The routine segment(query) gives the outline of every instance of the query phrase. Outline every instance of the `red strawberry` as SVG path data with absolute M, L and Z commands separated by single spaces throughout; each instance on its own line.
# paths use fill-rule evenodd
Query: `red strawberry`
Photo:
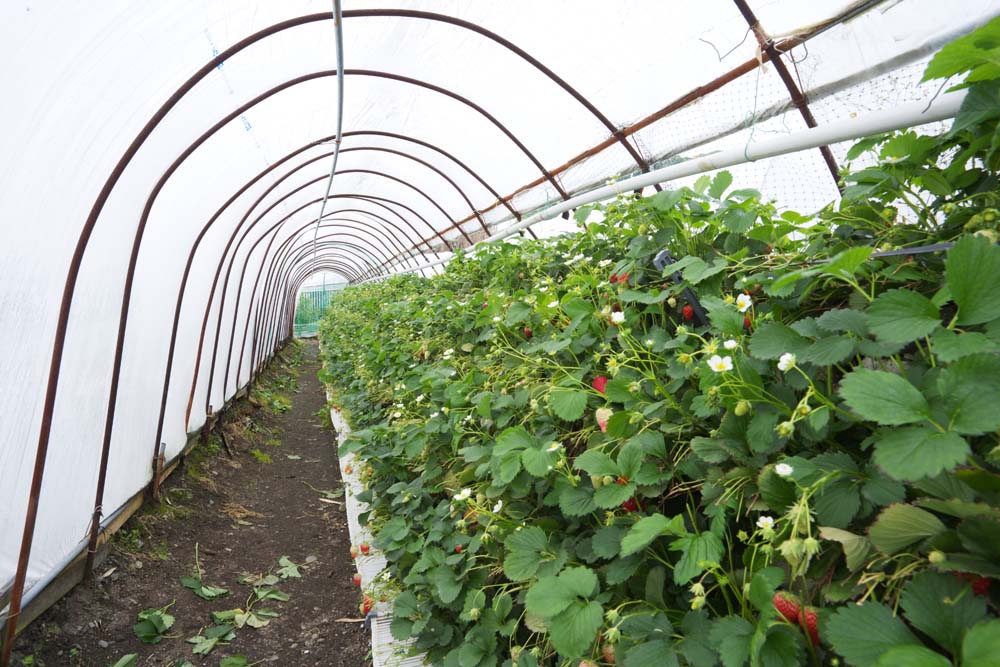
M 693 320 L 695 315 L 693 307 L 690 305 L 685 305 L 682 309 L 682 314 L 685 319 L 689 321 Z
M 796 596 L 790 593 L 779 591 L 774 596 L 772 601 L 775 608 L 789 623 L 798 623 L 801 608 L 801 604 Z
M 806 631 L 814 645 L 819 645 L 818 618 L 817 609 L 811 606 L 807 606 L 801 610 L 798 621 L 800 626 Z
M 608 379 L 607 377 L 602 375 L 595 377 L 591 384 L 594 389 L 600 393 L 604 394 Z
M 640 502 L 635 498 L 631 498 L 622 503 L 621 507 L 628 512 L 633 513 L 638 511 L 642 508 Z
M 462 553 L 462 545 L 458 544 L 460 545 L 456 545 L 454 548 L 455 553 Z
M 609 278 L 609 282 L 612 284 L 616 284 L 619 280 L 617 274 L 612 273 Z
M 745 329 L 750 329 L 752 325 L 752 323 L 749 317 L 745 317 L 743 325 Z
M 370 551 L 370 546 L 367 542 L 363 542 L 360 546 L 360 550 L 361 554 L 366 555 L 368 555 Z
M 629 478 L 625 476 L 619 476 L 616 481 L 618 485 L 625 485 L 629 483 Z
M 366 615 L 372 611 L 374 604 L 374 602 L 370 596 L 366 595 L 365 594 L 361 610 L 362 615 Z
M 533 334 L 531 329 L 526 327 L 524 327 L 523 331 L 523 335 L 524 335 L 526 339 L 531 339 Z
M 618 283 L 627 283 L 627 282 L 629 278 L 629 273 L 627 272 L 618 276 Z
M 356 572 L 353 576 L 353 582 L 356 586 L 360 587 L 362 583 L 362 579 L 360 574 Z
M 970 584 L 974 594 L 984 596 L 988 595 L 991 587 L 991 580 L 985 577 L 967 573 L 956 573 L 955 577 L 961 581 L 967 582 Z
M 353 544 L 350 548 L 350 554 L 352 558 L 357 558 L 358 554 L 358 547 L 354 545 Z
M 612 665 L 616 665 L 616 660 L 615 647 L 610 644 L 604 644 L 602 647 L 602 654 L 605 663 Z

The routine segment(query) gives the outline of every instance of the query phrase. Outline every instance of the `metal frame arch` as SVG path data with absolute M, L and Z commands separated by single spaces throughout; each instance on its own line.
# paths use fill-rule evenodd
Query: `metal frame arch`
M 335 247 L 331 246 L 331 241 L 320 244 L 323 252 L 312 255 L 313 247 L 312 241 L 308 241 L 293 248 L 287 247 L 278 250 L 269 263 L 268 271 L 258 299 L 256 293 L 257 283 L 248 305 L 248 313 L 241 342 L 234 382 L 234 386 L 239 386 L 243 363 L 247 349 L 247 341 L 253 321 L 253 334 L 250 338 L 250 372 L 247 379 L 253 378 L 259 365 L 259 357 L 264 354 L 273 334 L 276 330 L 275 316 L 277 304 L 273 295 L 278 293 L 280 286 L 286 282 L 289 274 L 301 262 L 310 262 L 323 261 L 329 258 L 339 258 Z M 351 280 L 359 280 L 357 276 L 344 276 Z M 224 382 L 228 385 L 229 378 L 225 377 Z M 285 267 L 291 260 L 291 266 Z M 277 261 L 281 254 L 281 262 Z M 231 347 L 230 355 L 234 353 Z
M 476 208 L 463 189 L 451 178 L 441 170 L 429 163 L 404 151 L 385 147 L 371 146 L 361 146 L 357 147 L 342 148 L 340 152 L 342 155 L 350 152 L 365 151 L 382 152 L 402 157 L 408 159 L 424 166 L 440 176 L 451 185 L 466 203 L 479 222 L 483 231 L 488 233 L 488 228 L 480 213 Z M 457 222 L 453 225 L 458 228 Z
M 520 221 L 522 216 L 503 196 L 476 172 L 452 154 L 434 144 L 403 134 L 385 131 L 367 130 L 346 131 L 343 137 L 366 135 L 388 137 L 411 142 L 423 146 L 444 156 L 459 166 L 468 173 L 478 182 L 499 202 L 509 211 L 514 218 Z
M 272 339 L 272 334 L 276 333 L 273 300 L 269 296 L 276 289 L 280 281 L 279 274 L 272 274 L 274 267 L 273 262 L 259 298 L 252 297 L 247 306 L 248 315 L 239 351 L 239 359 L 234 379 L 234 387 L 239 387 L 243 364 L 247 347 L 247 338 L 253 321 L 253 334 L 250 340 L 250 371 L 247 381 L 252 381 L 258 367 L 259 351 L 262 355 L 264 349 Z M 343 258 L 338 253 L 336 247 L 329 242 L 322 244 L 322 254 L 317 254 L 311 260 L 312 242 L 305 242 L 294 251 L 298 254 L 297 260 L 314 261 L 339 260 Z M 357 280 L 358 276 L 344 275 L 350 280 Z M 228 377 L 224 380 L 228 384 Z
M 220 297 L 220 305 L 213 346 L 212 368 L 206 398 L 206 412 L 208 410 L 217 351 L 217 343 L 220 337 L 223 312 L 230 280 L 230 275 L 236 259 L 236 249 L 228 258 L 229 261 Z M 189 419 L 197 384 L 207 325 L 214 299 L 214 289 L 206 303 L 201 335 L 197 351 L 187 411 L 185 421 Z M 398 218 L 417 235 L 416 231 L 412 226 L 401 214 L 384 202 L 401 205 L 394 200 L 380 198 L 382 201 L 376 201 L 369 197 L 353 194 L 332 195 L 331 199 L 354 199 L 381 207 Z M 358 211 L 382 221 L 397 229 L 389 220 L 372 212 L 361 209 L 349 209 Z M 243 242 L 249 232 L 262 218 L 262 213 L 251 224 L 240 239 L 239 244 Z M 221 257 L 217 271 L 216 283 L 222 267 L 226 263 L 227 257 Z M 437 259 L 441 257 L 429 243 L 425 243 Z M 418 241 L 409 252 L 420 246 Z M 319 203 L 320 198 L 309 203 Z M 242 290 L 242 277 L 239 289 Z M 241 291 L 237 291 L 238 299 Z M 230 335 L 235 335 L 235 329 Z M 426 258 L 426 253 L 421 252 Z M 242 269 L 245 273 L 246 266 Z
M 39 434 L 18 563 L 11 592 L 10 619 L 5 629 L 0 665 L 8 665 L 23 594 L 28 561 L 32 544 L 39 499 L 53 417 L 64 344 L 67 332 L 69 316 L 83 258 L 93 230 L 110 194 L 126 168 L 145 141 L 174 106 L 200 81 L 217 66 L 251 45 L 271 35 L 296 26 L 333 18 L 326 12 L 291 19 L 270 26 L 241 40 L 216 56 L 187 79 L 148 121 L 125 151 L 106 180 L 92 206 L 79 237 L 70 262 L 58 317 Z M 344 16 L 391 15 L 395 10 L 357 10 L 345 12 Z M 458 19 L 425 13 L 409 12 L 412 16 L 463 25 Z
M 155 201 L 168 180 L 185 161 L 191 155 L 220 129 L 246 111 L 282 91 L 298 84 L 328 76 L 337 76 L 337 71 L 324 70 L 295 77 L 278 84 L 240 105 L 204 132 L 177 157 L 159 178 L 148 197 L 133 241 L 122 301 L 105 425 L 104 439 L 108 444 L 102 446 L 102 460 L 104 447 L 109 447 L 112 437 L 126 330 L 134 276 L 145 228 Z M 419 79 L 386 72 L 344 69 L 343 75 L 372 76 L 406 83 L 437 92 L 473 108 L 503 132 L 546 176 L 565 199 L 566 194 L 535 157 L 513 133 L 482 107 L 449 89 Z M 380 172 L 367 171 L 373 175 L 379 175 L 408 185 L 431 202 L 465 238 L 471 245 L 471 240 L 462 228 L 431 198 L 421 190 L 404 181 Z M 447 243 L 435 227 L 419 217 Z
M 271 246 L 277 237 L 273 236 L 269 242 L 257 271 L 250 297 L 240 348 L 240 355 L 234 380 L 237 386 L 242 371 L 243 359 L 253 309 L 259 302 L 257 298 L 258 287 L 260 287 L 262 295 L 269 292 L 273 283 L 276 279 L 274 273 L 276 269 L 279 275 L 283 272 L 285 264 L 291 253 L 298 253 L 294 262 L 306 255 L 312 248 L 313 242 L 307 239 L 295 248 L 295 243 L 302 240 L 300 235 L 315 223 L 309 220 L 285 238 L 271 255 Z M 223 394 L 229 386 L 231 364 L 235 339 L 235 328 L 238 322 L 234 317 L 234 329 L 231 337 L 223 381 Z M 259 282 L 262 276 L 266 277 L 262 287 Z M 330 246 L 328 242 L 324 244 L 316 244 L 317 249 L 320 245 L 326 247 Z M 333 224 L 326 228 L 337 228 Z M 329 238 L 333 235 L 327 235 L 322 238 Z M 356 280 L 359 278 L 349 278 L 349 280 Z M 267 267 L 266 276 L 263 270 Z M 263 241 L 263 236 L 258 242 Z
M 254 220 L 245 230 L 229 258 L 229 263 L 221 290 L 219 311 L 216 326 L 216 331 L 212 357 L 209 373 L 209 382 L 206 397 L 206 414 L 210 411 L 211 390 L 213 386 L 218 349 L 218 344 L 231 271 L 240 247 L 250 232 L 263 218 L 269 211 L 274 209 L 278 204 L 297 192 L 320 181 L 326 180 L 327 176 L 322 176 L 307 183 L 293 190 L 275 202 L 259 215 Z M 433 227 L 415 211 L 404 204 L 395 200 L 382 197 L 364 196 L 352 194 L 331 195 L 329 199 L 339 199 L 344 198 L 359 199 L 377 204 L 394 214 L 408 226 L 409 222 L 400 214 L 388 205 L 380 202 L 387 202 L 400 207 L 411 213 L 433 229 Z M 236 314 L 239 310 L 239 300 L 242 293 L 242 281 L 252 249 L 269 233 L 279 227 L 281 223 L 268 229 L 252 247 L 244 259 L 244 265 L 237 293 L 231 337 L 235 335 Z M 196 386 L 197 378 L 198 361 L 196 366 L 186 421 L 190 416 L 190 408 Z M 310 201 L 293 212 L 297 212 L 310 205 L 321 202 L 322 198 Z M 210 313 L 212 302 L 211 298 L 206 305 L 206 313 Z M 199 345 L 198 359 L 203 348 Z M 428 244 L 435 256 L 440 257 Z M 286 216 L 282 221 L 286 220 L 291 216 Z M 220 262 L 225 262 L 226 258 L 222 258 Z M 228 375 L 228 367 L 225 374 Z

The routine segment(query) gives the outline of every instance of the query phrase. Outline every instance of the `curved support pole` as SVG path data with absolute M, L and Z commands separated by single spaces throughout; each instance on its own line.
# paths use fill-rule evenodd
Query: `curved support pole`
M 288 250 L 299 238 L 301 233 L 312 227 L 313 222 L 309 221 L 297 229 L 284 240 L 277 248 L 272 258 L 268 261 L 271 246 L 276 236 L 269 241 L 267 248 L 259 266 L 249 301 L 250 305 L 257 303 L 256 294 L 266 265 L 267 272 L 263 287 L 262 293 L 268 293 L 272 283 L 276 265 L 280 274 L 288 254 Z M 234 380 L 237 386 L 241 374 L 244 354 L 252 313 L 248 310 L 247 317 L 242 339 L 238 364 Z M 229 348 L 227 359 L 226 370 L 223 380 L 224 393 L 228 387 L 229 379 L 229 370 L 233 354 L 233 343 L 235 339 L 235 327 L 237 323 L 234 318 L 234 329 Z M 307 241 L 296 249 L 300 257 L 307 255 L 311 247 L 311 241 Z M 241 276 L 245 274 L 246 265 Z
M 310 222 L 281 243 L 270 263 L 266 259 L 270 249 L 270 243 L 261 263 L 248 304 L 246 322 L 239 351 L 239 359 L 234 380 L 235 387 L 239 385 L 247 339 L 251 321 L 254 321 L 254 334 L 251 340 L 251 379 L 257 366 L 255 361 L 261 322 L 266 323 L 270 327 L 270 313 L 264 298 L 257 300 L 257 293 L 264 267 L 267 264 L 268 269 L 261 293 L 263 295 L 268 294 L 276 277 L 275 270 L 280 274 L 286 260 L 288 256 L 287 250 L 301 232 L 311 227 L 315 223 Z M 313 240 L 306 239 L 304 243 L 295 248 L 295 261 L 306 258 L 313 252 Z M 324 256 L 340 257 L 334 250 L 331 243 L 323 243 Z M 228 373 L 224 380 L 224 387 L 228 386 Z M 233 353 L 232 345 L 230 347 L 230 358 Z M 276 262 L 280 257 L 280 263 Z M 349 280 L 357 279 L 349 277 Z M 265 330 L 265 335 L 269 332 Z
M 112 191 L 126 168 L 147 139 L 172 108 L 198 83 L 217 67 L 243 50 L 269 36 L 297 26 L 333 18 L 327 11 L 277 23 L 241 40 L 212 59 L 185 81 L 148 121 L 123 154 L 106 180 L 92 207 L 78 239 L 68 270 L 54 339 L 42 416 L 17 567 L 11 592 L 9 616 L 0 653 L 0 667 L 8 667 L 22 599 L 34 532 L 40 494 L 51 430 L 60 371 L 70 312 L 84 254 L 98 219 Z M 439 20 L 466 27 L 460 20 L 435 14 L 399 10 L 356 10 L 343 13 L 344 18 L 359 16 L 408 16 L 430 20 Z M 107 459 L 103 457 L 102 476 L 107 465 Z M 478 29 L 483 35 L 489 31 Z
M 322 176 L 293 190 L 277 201 L 255 219 L 245 230 L 230 259 L 225 278 L 222 284 L 220 304 L 216 327 L 215 339 L 209 372 L 205 409 L 208 414 L 210 403 L 218 352 L 218 344 L 230 274 L 234 262 L 240 245 L 254 227 L 266 214 L 280 203 L 297 192 L 317 182 L 323 181 L 328 177 Z M 344 198 L 364 200 L 381 206 L 395 215 L 406 224 L 410 226 L 407 220 L 392 208 L 382 202 L 387 202 L 404 209 L 419 219 L 429 227 L 434 228 L 419 213 L 398 201 L 386 198 L 371 196 L 362 196 L 354 194 L 338 194 L 329 196 L 331 200 Z M 230 336 L 230 346 L 235 335 L 236 318 L 240 305 L 239 301 L 242 290 L 242 275 L 236 298 L 233 326 Z M 198 360 L 196 365 L 189 402 L 187 420 L 190 414 L 190 410 L 197 381 Z M 228 360 L 223 378 L 228 377 L 229 371 Z M 206 312 L 210 312 L 211 300 L 206 304 Z M 305 205 L 323 201 L 319 199 Z M 435 255 L 440 256 L 431 248 Z M 200 359 L 201 348 L 198 353 Z M 297 211 L 305 207 L 300 207 Z M 244 263 L 244 272 L 246 267 Z

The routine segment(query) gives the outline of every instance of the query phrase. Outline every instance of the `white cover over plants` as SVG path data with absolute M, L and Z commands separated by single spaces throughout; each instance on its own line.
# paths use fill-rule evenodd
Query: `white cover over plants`
M 292 152 L 335 134 L 336 125 L 335 34 L 328 0 L 202 0 L 74 2 L 0 3 L 1 87 L 5 101 L 0 110 L 0 431 L 0 592 L 8 588 L 17 564 L 60 305 L 70 260 L 91 207 L 119 160 L 150 119 L 197 70 L 241 40 L 280 22 L 322 12 L 328 16 L 276 32 L 227 58 L 182 96 L 150 133 L 115 185 L 89 239 L 72 303 L 27 582 L 29 590 L 78 552 L 91 523 L 126 273 L 136 230 L 157 180 L 200 136 L 228 114 L 291 79 L 316 75 L 252 104 L 205 139 L 177 168 L 152 203 L 138 257 L 126 329 L 103 509 L 107 517 L 149 483 L 175 306 L 191 246 L 214 213 L 247 182 Z M 568 196 L 641 168 L 595 114 L 525 58 L 475 30 L 422 16 L 358 16 L 356 11 L 390 7 L 453 16 L 497 34 L 548 67 L 618 128 L 626 128 L 759 55 L 757 41 L 732 0 L 562 0 L 347 2 L 344 6 L 345 85 L 342 151 L 315 257 L 310 250 L 321 199 L 333 144 L 316 144 L 276 167 L 223 208 L 197 248 L 184 291 L 162 433 L 167 460 L 179 453 L 191 431 L 248 380 L 253 343 L 265 352 L 274 339 L 252 335 L 264 302 L 314 265 L 357 278 L 445 256 L 449 248 L 476 240 L 511 223 L 511 209 L 495 204 L 499 193 L 523 216 L 562 199 L 529 154 L 549 173 L 610 138 L 607 146 L 553 176 Z M 778 40 L 819 31 L 784 57 L 820 123 L 935 96 L 937 86 L 918 84 L 925 60 L 940 46 L 1000 13 L 1000 0 L 847 2 L 843 0 L 750 0 L 763 28 Z M 632 133 L 627 141 L 651 167 L 806 127 L 772 65 L 765 63 Z M 737 184 L 761 189 L 781 206 L 814 211 L 838 196 L 835 182 L 817 150 L 734 169 Z M 251 209 L 243 230 L 259 218 L 237 250 L 222 312 L 215 290 L 190 413 L 186 418 L 205 308 L 229 237 Z M 269 288 L 267 273 L 281 243 L 303 248 L 295 261 L 279 263 Z M 817 28 L 852 10 L 865 10 L 845 23 Z M 254 280 L 262 266 L 265 272 L 254 298 Z M 211 358 L 219 353 L 208 395 Z M 844 159 L 845 146 L 833 146 L 835 158 Z M 436 88 L 375 73 L 419 80 Z

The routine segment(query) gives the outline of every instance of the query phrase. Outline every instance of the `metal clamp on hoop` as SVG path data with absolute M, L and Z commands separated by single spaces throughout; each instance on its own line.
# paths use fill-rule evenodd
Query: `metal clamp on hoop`
M 708 326 L 709 324 L 705 311 L 694 293 L 688 286 L 682 289 L 682 296 L 692 308 L 695 320 L 699 326 Z M 658 271 L 662 272 L 665 267 L 673 263 L 672 257 L 667 249 L 663 249 L 658 252 L 653 261 L 653 265 Z M 676 271 L 668 278 L 676 283 L 682 282 L 680 271 Z

